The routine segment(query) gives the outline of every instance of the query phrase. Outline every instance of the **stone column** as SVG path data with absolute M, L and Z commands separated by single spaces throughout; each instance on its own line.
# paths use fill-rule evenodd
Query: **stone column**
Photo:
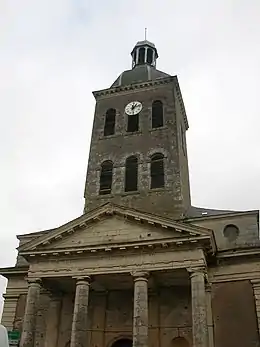
M 71 342 L 70 347 L 87 347 L 87 333 L 88 311 L 89 290 L 90 284 L 90 279 L 87 275 L 87 277 L 77 278 L 76 288 L 73 317 L 72 325 L 71 338 Z
M 59 330 L 60 317 L 61 305 L 61 296 L 51 293 L 50 296 L 50 301 L 47 318 L 46 325 L 47 323 L 46 331 L 44 347 L 56 347 L 58 342 Z
M 192 269 L 189 269 L 191 281 L 191 287 L 192 309 L 192 321 L 193 327 L 192 325 L 193 337 L 193 347 L 208 347 L 207 319 L 206 299 L 205 280 L 205 270 L 202 268 L 196 268 Z
M 21 339 L 19 347 L 34 347 L 35 334 L 36 326 L 37 313 L 40 299 L 41 281 L 40 279 L 29 279 L 28 282 L 29 286 L 28 287 L 27 299 L 26 304 L 23 325 Z
M 134 278 L 134 302 L 133 323 L 133 347 L 148 347 L 148 273 L 144 272 L 135 272 L 131 274 Z

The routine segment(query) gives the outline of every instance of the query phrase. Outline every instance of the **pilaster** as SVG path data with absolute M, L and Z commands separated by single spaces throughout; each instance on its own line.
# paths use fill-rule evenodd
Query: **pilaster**
M 62 300 L 61 295 L 52 293 L 50 293 L 50 302 L 48 311 L 47 316 L 47 322 L 45 340 L 44 347 L 56 347 L 58 342 L 59 330 L 61 307 Z
M 256 307 L 256 311 L 258 327 L 259 336 L 260 338 L 260 279 L 255 279 L 251 281 L 253 287 L 255 302 Z
M 149 347 L 160 347 L 160 331 L 159 324 L 160 326 L 159 319 L 159 296 L 158 292 L 148 292 L 149 294 L 148 308 L 149 326 Z
M 104 291 L 100 292 L 95 292 L 95 294 L 90 298 L 94 308 L 92 316 L 92 324 L 91 341 L 91 345 L 96 346 L 104 346 L 105 334 L 106 309 L 107 297 L 107 293 Z
M 206 300 L 207 318 L 207 323 L 208 337 L 208 341 L 209 347 L 214 347 L 214 328 L 212 312 L 212 300 L 211 285 L 212 284 L 208 283 L 206 285 L 205 291 L 206 289 Z
M 2 317 L 1 322 L 7 329 L 8 330 L 12 330 L 14 325 L 16 309 L 18 303 L 19 295 L 5 295 L 7 294 L 3 295 L 4 299 L 4 304 Z

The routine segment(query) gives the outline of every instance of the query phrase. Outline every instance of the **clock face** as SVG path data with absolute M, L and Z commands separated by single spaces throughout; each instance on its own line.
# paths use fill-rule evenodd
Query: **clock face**
M 125 110 L 126 114 L 129 115 L 135 115 L 141 112 L 142 108 L 142 106 L 141 102 L 137 101 L 134 101 L 130 102 L 130 103 L 126 105 Z

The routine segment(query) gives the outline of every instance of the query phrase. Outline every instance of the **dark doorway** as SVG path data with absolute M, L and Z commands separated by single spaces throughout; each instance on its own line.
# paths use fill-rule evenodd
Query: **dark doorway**
M 127 338 L 123 338 L 121 339 L 120 339 L 114 342 L 111 347 L 132 347 L 132 340 Z
M 172 347 L 189 347 L 189 343 L 188 342 L 185 338 L 181 337 L 176 337 L 178 338 L 173 339 L 172 343 Z

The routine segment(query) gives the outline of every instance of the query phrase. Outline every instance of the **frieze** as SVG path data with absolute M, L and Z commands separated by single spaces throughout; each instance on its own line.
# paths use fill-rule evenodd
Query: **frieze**
M 31 267 L 29 274 L 30 277 L 61 277 L 67 276 L 73 274 L 73 277 L 80 276 L 90 276 L 98 274 L 125 273 L 133 273 L 136 271 L 140 271 L 140 265 L 143 272 L 148 272 L 166 270 L 182 269 L 194 267 L 199 267 L 205 265 L 205 259 L 197 259 L 185 260 L 183 255 L 183 259 L 177 260 L 166 260 L 152 259 L 150 256 L 150 259 L 143 259 L 142 264 L 138 262 L 130 262 L 125 264 L 117 262 L 113 263 L 96 261 L 89 265 L 84 267 L 82 266 L 78 266 L 71 261 L 71 266 L 64 267 L 64 264 L 60 263 L 53 263 L 53 267 L 51 264 L 42 264 L 42 267 Z M 97 265 L 95 267 L 94 263 Z

